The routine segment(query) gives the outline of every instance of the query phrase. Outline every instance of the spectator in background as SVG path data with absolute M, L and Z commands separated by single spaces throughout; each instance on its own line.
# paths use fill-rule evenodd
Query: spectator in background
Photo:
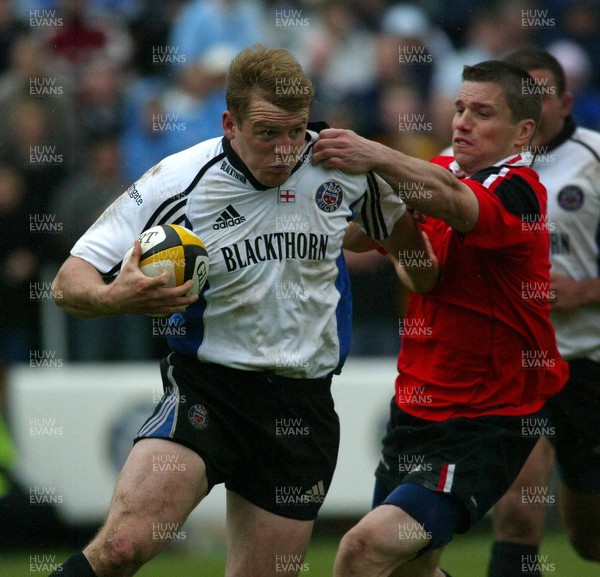
M 437 154 L 442 143 L 436 139 L 428 109 L 423 102 L 415 85 L 407 81 L 396 79 L 383 85 L 380 91 L 379 112 L 380 133 L 377 140 L 388 146 L 404 153 L 424 160 L 428 160 Z
M 0 358 L 8 363 L 29 361 L 29 352 L 39 346 L 38 309 L 37 302 L 30 298 L 31 283 L 36 283 L 39 266 L 39 258 L 36 235 L 29 233 L 29 222 L 30 208 L 26 192 L 24 176 L 16 168 L 5 164 L 0 164 L 0 244 L 2 252 L 0 259 Z
M 598 32 L 600 28 L 600 4 L 595 0 L 545 0 L 549 7 L 550 16 L 556 18 L 556 26 L 544 30 L 548 39 L 544 42 L 544 46 L 559 40 L 571 40 L 575 42 L 586 51 L 590 59 L 593 70 L 590 76 L 596 88 L 600 88 L 600 36 Z
M 161 76 L 167 79 L 172 71 L 169 66 L 156 66 L 155 52 L 158 48 L 167 46 L 175 18 L 187 3 L 186 0 L 154 0 L 144 4 L 139 12 L 130 20 L 129 29 L 134 44 L 131 70 L 143 77 Z
M 226 108 L 225 91 L 227 70 L 231 61 L 238 51 L 230 44 L 216 44 L 207 49 L 199 61 L 192 65 L 181 68 L 175 84 L 165 90 L 160 99 L 161 113 L 154 128 L 165 132 L 167 153 L 174 153 L 194 145 L 199 141 L 219 136 L 222 132 L 221 117 Z
M 263 14 L 260 4 L 256 2 L 229 0 L 218 2 L 211 0 L 195 0 L 178 9 L 178 3 L 162 3 L 158 8 L 160 14 L 168 14 L 173 20 L 171 31 L 166 34 L 157 30 L 157 43 L 146 47 L 152 52 L 151 67 L 144 66 L 151 73 L 135 81 L 127 91 L 122 140 L 126 175 L 131 182 L 164 157 L 193 145 L 197 142 L 221 134 L 220 118 L 225 109 L 224 86 L 226 69 L 233 55 L 246 45 L 256 43 L 261 37 Z
M 596 130 L 600 130 L 600 90 L 593 83 L 593 65 L 588 53 L 574 41 L 566 40 L 561 40 L 548 45 L 548 50 L 561 64 L 565 72 L 567 88 L 573 95 L 572 117 L 579 125 Z
M 262 1 L 253 0 L 192 0 L 183 7 L 174 19 L 173 26 L 169 40 L 169 44 L 180 55 L 185 57 L 188 65 L 193 65 L 202 60 L 208 50 L 216 45 L 225 44 L 233 46 L 236 52 L 260 41 L 265 42 L 266 31 L 264 27 L 265 18 Z
M 378 68 L 379 72 L 379 80 L 384 83 L 394 79 L 399 79 L 413 84 L 418 90 L 421 98 L 426 100 L 429 96 L 431 80 L 435 67 L 441 58 L 446 58 L 454 52 L 453 46 L 443 31 L 431 23 L 426 12 L 417 6 L 406 4 L 397 4 L 387 9 L 383 15 L 381 27 L 382 31 L 379 41 Z
M 3 146 L 0 150 L 0 161 L 11 164 L 19 169 L 24 177 L 28 209 L 31 215 L 42 215 L 48 213 L 48 205 L 59 181 L 67 175 L 66 157 L 63 146 L 57 143 L 55 134 L 51 129 L 51 107 L 46 101 L 21 98 L 14 103 L 8 116 L 8 134 Z
M 121 151 L 116 134 L 106 133 L 96 137 L 87 149 L 87 157 L 80 170 L 61 181 L 50 207 L 50 212 L 56 215 L 59 222 L 63 223 L 62 233 L 55 238 L 57 250 L 62 260 L 66 257 L 75 242 L 101 214 L 124 190 L 128 181 L 122 170 Z
M 27 29 L 23 24 L 16 19 L 12 5 L 10 0 L 0 0 L 0 74 L 6 72 L 9 66 L 9 56 L 13 44 L 19 36 L 24 35 Z
M 78 106 L 80 127 L 84 135 L 84 142 L 88 142 L 108 132 L 115 134 L 122 130 L 124 111 L 124 80 L 122 70 L 109 60 L 97 59 L 81 69 L 77 108 Z
M 129 181 L 135 180 L 157 163 L 168 154 L 168 143 L 165 131 L 154 130 L 154 126 L 163 112 L 160 100 L 160 96 L 165 87 L 164 80 L 157 78 L 147 78 L 133 84 L 125 95 L 125 104 L 124 125 L 121 137 L 121 145 L 123 157 L 123 170 Z
M 473 13 L 467 32 L 467 42 L 465 46 L 454 53 L 441 57 L 436 64 L 432 82 L 430 99 L 432 122 L 438 139 L 442 142 L 450 142 L 452 137 L 450 127 L 455 110 L 454 105 L 454 99 L 460 87 L 460 75 L 464 65 L 469 65 L 490 59 L 500 58 L 508 51 L 518 47 L 509 45 L 509 37 L 508 24 L 503 11 L 493 6 L 486 6 Z
M 313 113 L 315 118 L 327 120 L 330 124 L 349 126 L 361 132 L 369 132 L 372 128 L 371 113 L 376 104 L 377 69 L 376 39 L 374 34 L 364 27 L 354 14 L 352 4 L 341 0 L 324 0 L 318 7 L 314 20 L 304 33 L 299 48 L 299 59 L 310 77 L 314 79 L 315 89 L 315 106 Z
M 133 85 L 127 97 L 122 144 L 126 174 L 129 180 L 135 180 L 164 157 L 194 145 L 200 140 L 214 137 L 222 133 L 221 116 L 226 107 L 224 90 L 227 68 L 235 52 L 230 46 L 221 44 L 211 47 L 197 64 L 177 67 L 172 64 L 176 80 L 174 84 L 168 84 L 159 78 L 147 78 Z
M 55 235 L 56 245 L 56 252 L 64 259 L 76 241 L 123 191 L 127 182 L 122 170 L 121 152 L 117 137 L 110 133 L 95 138 L 90 144 L 84 168 L 62 182 L 56 194 L 50 211 L 63 226 L 62 234 Z M 152 341 L 152 320 L 148 317 L 127 315 L 120 317 L 110 317 L 98 319 L 90 322 L 69 316 L 68 320 L 70 361 L 137 360 L 148 359 L 154 344 L 160 346 Z M 122 347 L 123 339 L 127 339 L 127 347 Z M 114 338 L 119 334 L 123 338 Z
M 63 77 L 71 82 L 73 87 L 77 87 L 81 68 L 98 59 L 107 60 L 119 66 L 126 66 L 132 56 L 132 47 L 131 40 L 126 31 L 115 19 L 91 15 L 87 0 L 58 0 L 57 18 L 61 19 L 61 25 L 53 28 L 47 36 L 47 47 L 53 57 L 53 66 Z
M 71 169 L 77 165 L 78 132 L 77 127 L 77 111 L 71 90 L 60 78 L 52 73 L 46 65 L 42 40 L 33 34 L 21 37 L 13 44 L 10 59 L 10 66 L 7 72 L 0 77 L 0 107 L 6 120 L 0 123 L 0 158 L 15 160 L 29 173 L 37 174 L 41 167 L 30 165 L 31 152 L 28 146 L 47 146 L 54 147 L 54 154 L 62 154 L 62 165 L 56 169 L 45 167 L 51 172 Z M 56 180 L 50 176 L 50 180 L 29 183 L 40 187 L 42 191 L 49 192 Z

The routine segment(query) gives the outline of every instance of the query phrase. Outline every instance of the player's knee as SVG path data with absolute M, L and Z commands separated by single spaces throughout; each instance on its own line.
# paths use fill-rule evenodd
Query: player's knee
M 388 546 L 384 542 L 373 530 L 362 527 L 354 527 L 342 538 L 338 552 L 338 563 L 351 570 L 359 565 L 363 567 L 367 565 L 372 568 L 382 570 L 388 567 L 395 565 L 401 552 L 398 550 L 393 550 Z
M 509 491 L 497 505 L 494 510 L 494 532 L 496 541 L 502 541 L 531 543 L 540 541 L 543 534 L 544 516 L 532 507 L 528 507 L 522 503 L 521 496 L 513 491 Z
M 93 565 L 101 567 L 101 574 L 106 574 L 117 577 L 132 575 L 144 562 L 143 547 L 136 543 L 132 537 L 127 535 L 116 535 L 110 538 L 105 538 L 92 549 L 92 561 L 96 561 Z
M 569 539 L 574 549 L 581 558 L 588 561 L 600 562 L 600 535 L 595 535 L 579 529 L 569 529 L 568 531 Z
M 496 526 L 495 537 L 497 541 L 522 542 L 538 542 L 541 538 L 543 531 L 543 524 L 541 528 L 534 518 L 517 510 L 515 513 L 507 516 L 503 516 Z
M 340 543 L 337 557 L 339 563 L 346 567 L 351 568 L 357 565 L 358 562 L 365 562 L 374 563 L 377 553 L 377 549 L 369 533 L 361 529 L 355 528 L 344 535 Z

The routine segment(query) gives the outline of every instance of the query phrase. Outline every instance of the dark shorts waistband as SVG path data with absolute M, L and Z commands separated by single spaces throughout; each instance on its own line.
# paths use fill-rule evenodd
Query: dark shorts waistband
M 250 386 L 255 385 L 263 387 L 284 387 L 291 392 L 295 391 L 302 392 L 324 392 L 329 391 L 332 379 L 332 376 L 320 378 L 298 378 L 279 375 L 272 371 L 252 371 L 234 368 L 215 363 L 209 363 L 201 361 L 175 353 L 170 353 L 166 359 L 168 363 L 175 367 L 185 367 L 217 372 L 223 375 L 230 375 L 232 379 L 238 382 L 242 382 Z

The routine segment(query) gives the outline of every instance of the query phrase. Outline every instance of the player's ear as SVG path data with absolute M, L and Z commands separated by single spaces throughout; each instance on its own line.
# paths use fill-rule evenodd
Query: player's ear
M 222 121 L 223 131 L 225 136 L 228 140 L 232 140 L 235 138 L 235 134 L 236 124 L 232 114 L 230 111 L 226 110 L 222 116 Z
M 516 144 L 522 147 L 527 146 L 534 134 L 536 127 L 534 119 L 522 119 L 518 124 L 516 135 Z
M 574 97 L 573 93 L 569 91 L 565 91 L 561 98 L 561 115 L 565 118 L 570 114 L 573 106 L 574 101 Z

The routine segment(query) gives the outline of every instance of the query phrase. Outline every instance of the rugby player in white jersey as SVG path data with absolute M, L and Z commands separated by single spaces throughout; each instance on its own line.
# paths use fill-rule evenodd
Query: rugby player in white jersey
M 83 319 L 123 313 L 170 314 L 186 336 L 168 338 L 172 351 L 161 364 L 165 395 L 139 432 L 119 478 L 105 525 L 84 551 L 71 557 L 53 575 L 64 577 L 122 577 L 133 575 L 144 563 L 156 556 L 215 484 L 225 483 L 227 494 L 227 577 L 262 577 L 298 574 L 310 539 L 313 522 L 329 488 L 337 457 L 339 426 L 330 391 L 331 376 L 340 371 L 348 351 L 351 316 L 348 279 L 342 253 L 343 239 L 351 221 L 394 255 L 406 250 L 425 255 L 427 242 L 395 193 L 381 188 L 372 174 L 350 175 L 342 171 L 311 165 L 312 146 L 319 136 L 307 126 L 314 88 L 290 52 L 258 46 L 242 51 L 230 65 L 227 90 L 227 110 L 223 115 L 224 137 L 208 140 L 161 161 L 128 189 L 77 242 L 53 283 L 54 293 L 64 295 L 58 304 Z M 209 278 L 200 295 L 185 296 L 191 284 L 165 289 L 168 273 L 149 279 L 139 271 L 140 245 L 136 243 L 132 259 L 119 271 L 124 253 L 144 229 L 163 223 L 181 224 L 193 230 L 206 244 L 210 260 Z M 438 277 L 435 257 L 406 274 L 405 282 L 415 291 L 428 291 Z M 302 435 L 278 434 L 277 421 L 293 419 L 301 425 Z M 153 472 L 152 463 L 158 458 L 179 464 L 177 472 Z M 157 536 L 155 526 L 170 528 Z
M 551 238 L 551 281 L 549 295 L 537 294 L 536 287 L 524 287 L 523 298 L 545 297 L 550 301 L 559 350 L 570 366 L 570 379 L 563 391 L 547 404 L 550 415 L 545 438 L 541 438 L 512 487 L 496 505 L 494 511 L 494 543 L 488 571 L 488 577 L 539 577 L 544 571 L 544 563 L 539 554 L 547 508 L 558 501 L 562 519 L 573 547 L 584 559 L 600 562 L 600 248 L 600 133 L 577 126 L 570 115 L 573 97 L 566 87 L 564 70 L 553 56 L 541 50 L 523 49 L 508 56 L 506 60 L 527 71 L 536 81 L 543 98 L 541 124 L 532 144 L 535 157 L 533 165 L 548 192 L 548 216 L 538 224 L 549 227 Z M 560 481 L 558 500 L 551 492 L 550 480 L 556 459 Z

